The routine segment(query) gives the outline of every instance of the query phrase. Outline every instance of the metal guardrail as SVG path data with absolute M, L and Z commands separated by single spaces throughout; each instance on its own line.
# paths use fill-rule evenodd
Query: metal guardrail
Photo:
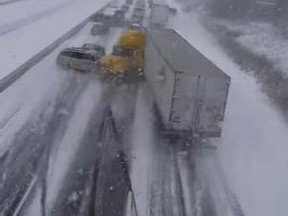
M 21 77 L 30 69 L 39 62 L 51 53 L 60 45 L 65 41 L 72 37 L 73 36 L 78 32 L 88 23 L 91 18 L 91 17 L 95 15 L 95 13 L 99 12 L 107 8 L 109 4 L 110 3 L 108 3 L 100 9 L 92 14 L 77 25 L 70 30 L 55 41 L 49 45 L 41 51 L 28 60 L 2 79 L 0 81 L 0 93 L 4 91 L 14 83 Z

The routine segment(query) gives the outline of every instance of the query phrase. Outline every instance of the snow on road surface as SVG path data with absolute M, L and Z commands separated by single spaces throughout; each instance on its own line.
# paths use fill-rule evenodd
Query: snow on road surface
M 89 130 L 88 125 L 89 127 L 88 121 L 92 118 L 92 114 L 95 113 L 95 110 L 100 110 L 102 96 L 102 91 L 106 91 L 105 90 L 100 82 L 96 82 L 96 77 L 91 73 L 91 78 L 87 84 L 87 88 L 84 93 L 80 96 L 80 100 L 75 108 L 75 112 L 73 116 L 70 121 L 69 125 L 59 146 L 52 150 L 51 154 L 48 177 L 48 188 L 47 204 L 50 211 L 53 208 L 56 200 L 61 188 L 65 185 L 64 179 L 71 164 L 73 160 L 77 160 L 77 153 L 79 148 L 81 148 L 81 140 L 85 132 Z M 86 31 L 83 30 L 90 39 L 90 42 L 94 41 L 95 42 L 100 43 L 104 46 L 106 50 L 111 48 L 111 43 L 115 43 L 116 35 L 118 36 L 123 29 L 119 28 L 111 29 L 108 35 L 104 36 L 104 38 L 98 38 L 96 39 L 90 36 L 87 30 L 91 28 L 91 24 L 85 27 Z M 102 113 L 98 112 L 99 116 L 93 116 L 94 118 L 97 117 L 102 118 Z M 83 37 L 85 34 L 82 34 Z M 97 130 L 96 128 L 93 129 Z
M 50 44 L 63 35 L 83 20 L 103 7 L 108 3 L 108 0 L 101 0 L 97 1 L 91 0 L 86 0 L 82 1 L 73 1 L 66 7 L 62 7 L 62 9 L 50 15 L 31 24 L 7 34 L 0 36 L 0 45 L 1 49 L 0 54 L 0 63 L 1 67 L 0 74 L 0 80 L 14 70 L 19 66 L 35 55 Z
M 0 114 L 3 124 L 0 151 L 4 155 L 8 152 L 18 131 L 23 127 L 25 123 L 38 118 L 42 115 L 46 107 L 50 107 L 48 112 L 52 113 L 59 108 L 58 102 L 65 101 L 72 97 L 75 97 L 75 93 L 69 94 L 69 92 L 63 95 L 63 90 L 68 89 L 72 86 L 73 92 L 75 88 L 78 95 L 74 100 L 80 100 L 72 103 L 75 108 L 67 110 L 58 110 L 59 114 L 69 116 L 67 126 L 62 126 L 58 135 L 56 135 L 56 140 L 52 139 L 50 145 L 61 142 L 60 146 L 55 150 L 55 155 L 51 154 L 55 160 L 52 160 L 50 178 L 48 188 L 54 192 L 48 195 L 48 205 L 52 208 L 59 191 L 63 186 L 62 182 L 70 165 L 71 160 L 73 160 L 78 147 L 82 143 L 79 141 L 87 128 L 87 121 L 91 118 L 90 111 L 95 112 L 97 102 L 101 93 L 100 85 L 96 82 L 94 74 L 88 74 L 88 77 L 84 74 L 72 71 L 66 71 L 56 66 L 56 58 L 59 52 L 66 47 L 76 46 L 80 46 L 84 43 L 99 43 L 107 48 L 111 48 L 111 44 L 115 42 L 116 37 L 123 31 L 119 28 L 111 29 L 108 35 L 104 37 L 97 37 L 91 36 L 90 31 L 93 23 L 88 23 L 79 33 L 62 44 L 54 51 L 31 69 L 20 79 L 8 89 L 0 95 L 0 100 L 3 104 L 4 108 Z M 31 208 L 28 208 L 29 211 L 39 204 L 39 194 L 42 191 L 37 189 L 35 197 L 31 202 Z M 42 118 L 42 123 L 45 124 L 51 120 Z M 39 130 L 38 125 L 35 125 L 35 130 Z M 58 165 L 53 162 L 61 160 Z M 13 115 L 13 110 L 18 111 Z M 62 94 L 65 98 L 59 98 Z M 76 148 L 70 148 L 72 144 Z M 16 159 L 15 164 L 20 163 Z M 76 112 L 71 114 L 71 110 Z M 11 115 L 11 119 L 6 117 Z M 59 127 L 55 124 L 53 127 Z M 29 94 L 29 97 L 24 97 Z M 37 146 L 37 143 L 32 144 Z M 78 134 L 80 136 L 74 137 Z
M 253 77 L 249 76 L 240 70 L 239 66 L 233 63 L 230 57 L 226 55 L 222 48 L 217 45 L 216 40 L 200 25 L 197 15 L 177 14 L 171 25 L 185 38 L 205 55 L 232 77 L 232 82 L 224 125 L 223 138 L 213 142 L 218 142 L 218 154 L 228 179 L 243 207 L 246 216 L 266 216 L 270 215 L 287 216 L 288 208 L 285 202 L 288 198 L 288 189 L 285 185 L 288 181 L 287 166 L 288 162 L 287 125 L 261 92 Z M 50 55 L 37 65 L 9 89 L 0 95 L 0 104 L 4 107 L 0 114 L 2 127 L 0 132 L 7 137 L 1 137 L 4 141 L 0 143 L 5 144 L 14 135 L 15 131 L 6 132 L 21 126 L 32 114 L 37 115 L 37 111 L 44 107 L 55 98 L 63 82 L 70 76 L 64 71 L 55 66 L 55 59 L 59 49 Z M 82 94 L 75 112 L 70 120 L 66 131 L 53 160 L 50 165 L 58 168 L 58 163 L 63 165 L 57 169 L 53 169 L 52 176 L 56 177 L 50 184 L 51 191 L 57 192 L 60 187 L 70 160 L 74 158 L 79 144 L 78 140 L 82 135 L 94 105 L 99 102 L 100 85 L 91 82 Z M 146 182 L 137 175 L 139 171 L 148 173 L 149 161 L 140 154 L 144 151 L 148 156 L 151 150 L 148 145 L 153 141 L 153 134 L 151 128 L 147 127 L 150 123 L 148 110 L 138 104 L 135 123 L 135 133 L 144 138 L 135 137 L 135 143 L 140 149 L 134 149 L 136 160 L 132 167 L 132 176 L 136 197 L 140 212 L 145 213 L 147 205 L 143 206 L 148 195 Z M 54 25 L 46 25 L 36 31 L 32 26 L 38 27 L 49 19 L 45 19 L 8 35 L 10 40 L 6 35 L 0 38 L 0 44 L 4 37 L 15 43 L 20 39 L 16 36 L 24 35 L 31 40 L 30 33 L 39 40 L 42 44 L 47 43 L 49 36 L 57 38 L 56 34 L 50 35 L 55 30 L 59 33 L 64 24 Z M 78 22 L 80 17 L 73 19 L 76 11 L 87 11 L 83 18 L 89 13 L 95 11 L 90 8 L 81 9 L 73 7 L 73 12 L 65 14 L 72 27 L 71 19 Z M 83 34 L 64 44 L 62 48 L 73 43 L 77 44 L 91 39 L 88 33 L 83 30 Z M 46 27 L 51 31 L 46 38 L 41 35 Z M 29 55 L 30 51 L 25 43 L 28 54 L 21 51 L 18 62 L 22 59 L 21 55 Z M 49 204 L 52 205 L 55 197 L 49 196 Z M 34 51 L 41 48 L 34 46 L 30 49 Z M 22 39 L 16 45 L 23 45 Z M 53 22 L 61 22 L 54 17 Z M 81 1 L 81 5 L 88 6 Z M 140 192 L 143 196 L 136 196 Z M 31 30 L 24 32 L 25 28 Z
M 0 95 L 1 112 L 0 113 L 0 135 L 1 133 L 0 155 L 8 149 L 15 134 L 31 117 L 33 115 L 34 117 L 38 116 L 43 112 L 43 108 L 49 106 L 49 104 L 53 106 L 53 102 L 61 90 L 73 77 L 73 72 L 70 74 L 67 72 L 56 66 L 56 58 L 61 49 L 65 47 L 81 45 L 86 42 L 92 42 L 97 40 L 97 37 L 92 37 L 89 33 L 91 26 L 89 23 L 79 34 L 64 43 L 42 61 L 36 65 L 12 86 Z
M 37 149 L 46 148 L 47 144 L 43 146 L 43 141 L 49 144 L 54 143 L 54 136 L 62 136 L 67 120 L 62 121 L 59 116 L 68 116 L 68 121 L 71 114 L 71 109 L 73 109 L 75 102 L 83 89 L 86 85 L 80 80 L 85 80 L 85 76 L 81 74 L 70 71 L 64 70 L 56 66 L 56 58 L 59 52 L 66 47 L 73 46 L 79 46 L 84 43 L 101 41 L 104 44 L 106 39 L 109 40 L 109 35 L 104 39 L 98 37 L 94 37 L 89 34 L 92 23 L 88 23 L 79 33 L 63 44 L 31 69 L 22 77 L 8 89 L 0 95 L 0 103 L 2 107 L 0 114 L 0 119 L 1 125 L 0 132 L 1 136 L 0 141 L 0 156 L 1 160 L 0 167 L 1 171 L 0 180 L 0 187 L 10 184 L 14 188 L 18 187 L 23 187 L 23 181 L 17 180 L 17 175 L 27 175 L 27 170 L 31 161 L 31 157 L 38 157 Z M 16 188 L 12 194 L 6 197 L 0 196 L 2 201 L 0 209 L 5 205 L 5 212 L 9 207 L 15 196 L 19 196 Z M 19 167 L 24 168 L 18 172 L 12 172 Z M 57 133 L 52 132 L 53 138 L 49 131 L 56 129 Z M 34 174 L 38 170 L 29 170 Z M 2 192 L 9 190 L 7 186 Z M 51 135 L 46 138 L 47 132 Z M 21 156 L 15 157 L 19 152 Z M 7 211 L 13 211 L 13 207 L 12 209 Z
M 288 214 L 288 208 L 286 201 L 288 198 L 288 189 L 287 185 L 288 179 L 288 147 L 287 142 L 288 138 L 287 129 L 287 124 L 261 91 L 254 78 L 246 74 L 240 69 L 217 43 L 216 39 L 207 31 L 202 27 L 197 14 L 188 14 L 178 15 L 174 20 L 172 26 L 187 40 L 224 71 L 232 78 L 225 118 L 222 138 L 213 142 L 217 142 L 219 157 L 226 174 L 228 180 L 236 194 L 243 208 L 245 216 L 269 216 L 271 215 L 284 216 Z
M 58 94 L 71 79 L 74 79 L 74 72 L 70 71 L 65 71 L 57 66 L 56 65 L 56 57 L 63 48 L 74 46 L 81 46 L 85 43 L 97 43 L 106 47 L 106 50 L 111 51 L 112 47 L 122 30 L 121 28 L 111 29 L 110 33 L 104 37 L 95 37 L 90 34 L 90 30 L 93 24 L 94 23 L 88 23 L 79 33 L 63 43 L 49 55 L 31 69 L 13 85 L 4 92 L 1 93 L 0 98 L 1 109 L 0 114 L 0 132 L 1 136 L 0 153 L 0 157 L 6 152 L 15 134 L 31 117 L 31 115 L 38 116 L 43 110 L 43 108 L 49 105 L 53 106 L 53 102 Z M 27 44 L 22 44 L 26 47 L 26 51 L 30 50 Z
M 101 86 L 98 82 L 97 84 L 93 78 L 82 95 L 81 94 L 80 100 L 76 108 L 73 116 L 70 121 L 69 125 L 65 134 L 59 146 L 57 146 L 51 153 L 48 177 L 48 193 L 47 200 L 48 208 L 52 208 L 56 199 L 62 184 L 65 184 L 64 178 L 73 159 L 77 157 L 76 153 L 81 144 L 81 140 L 87 128 L 88 123 L 92 113 L 99 103 L 101 98 Z
M 50 8 L 44 11 L 39 12 L 34 14 L 30 16 L 25 17 L 17 21 L 11 23 L 5 24 L 0 26 L 0 36 L 2 36 L 16 30 L 24 27 L 46 17 L 55 13 L 65 7 L 67 7 L 67 3 L 65 2 L 63 3 L 58 5 L 53 8 Z
M 151 178 L 151 168 L 156 165 L 153 163 L 153 156 L 154 148 L 153 143 L 155 143 L 154 137 L 155 135 L 153 131 L 153 117 L 149 105 L 149 100 L 147 100 L 147 95 L 145 92 L 144 86 L 141 86 L 139 90 L 136 106 L 135 115 L 132 132 L 132 158 L 131 176 L 132 186 L 135 196 L 137 209 L 139 215 L 147 215 L 149 210 L 148 206 L 150 196 Z
M 0 6 L 3 5 L 15 3 L 22 1 L 24 0 L 0 0 Z
M 287 77 L 288 73 L 288 66 L 287 62 L 288 52 L 288 47 L 287 34 L 285 37 L 282 30 L 282 32 L 276 27 L 269 23 L 234 23 L 227 21 L 222 20 L 220 21 L 216 21 L 218 25 L 223 26 L 233 33 L 239 36 L 235 37 L 236 42 L 237 42 L 250 51 L 261 56 L 264 56 L 273 63 L 276 68 L 286 75 L 284 76 Z
M 9 29 L 9 26 L 14 26 L 18 23 L 19 23 L 19 27 L 22 27 L 27 23 L 22 21 L 26 21 L 27 17 L 30 22 L 37 21 L 42 18 L 54 12 L 55 12 L 63 7 L 66 7 L 74 3 L 72 2 L 74 1 L 62 0 L 58 1 L 54 0 L 53 1 L 35 0 L 31 0 L 29 1 L 22 1 L 18 3 L 20 4 L 1 6 L 0 9 L 0 36 L 7 29 Z
M 90 30 L 93 24 L 94 23 L 88 23 L 78 34 L 65 42 L 49 55 L 31 69 L 19 80 L 4 92 L 0 96 L 1 111 L 0 114 L 0 132 L 1 136 L 0 141 L 0 159 L 8 151 L 18 131 L 29 121 L 36 121 L 43 113 L 46 108 L 49 115 L 54 110 L 56 105 L 55 102 L 63 90 L 68 85 L 78 80 L 82 76 L 72 71 L 65 71 L 56 65 L 56 58 L 59 52 L 66 47 L 77 46 L 82 46 L 83 43 L 98 43 L 104 46 L 111 48 L 111 44 L 114 43 L 115 35 L 120 35 L 121 29 L 116 28 L 111 30 L 109 34 L 105 38 L 99 37 L 94 37 L 90 35 Z M 39 125 L 35 125 L 36 127 L 40 127 Z M 42 120 L 41 122 L 45 124 Z

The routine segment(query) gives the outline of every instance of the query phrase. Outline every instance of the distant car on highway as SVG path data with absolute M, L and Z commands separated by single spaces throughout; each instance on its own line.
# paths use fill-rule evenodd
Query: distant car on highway
M 98 53 L 105 55 L 105 49 L 104 47 L 97 44 L 91 43 L 86 43 L 82 45 L 82 48 L 87 50 L 90 51 Z
M 114 8 L 118 8 L 119 6 L 119 4 L 117 0 L 114 0 L 109 3 L 109 7 Z
M 145 13 L 145 9 L 143 8 L 135 8 L 133 11 L 131 19 L 132 24 L 133 23 L 142 23 L 142 22 L 144 18 Z
M 90 31 L 91 33 L 91 35 L 95 36 L 100 35 L 104 35 L 108 34 L 109 30 L 109 26 L 103 23 L 97 23 L 93 25 Z
M 58 65 L 64 68 L 78 70 L 76 71 L 87 72 L 97 69 L 97 65 L 98 61 L 101 57 L 105 55 L 105 48 L 97 44 L 87 43 L 80 47 L 75 47 L 67 48 L 61 51 L 58 56 L 56 61 L 57 65 Z
M 116 21 L 121 20 L 125 20 L 125 14 L 126 12 L 125 11 L 120 9 L 121 10 L 115 10 L 114 15 L 115 22 Z
M 131 5 L 133 2 L 133 0 L 126 0 L 126 4 Z
M 169 20 L 169 16 L 171 12 L 170 11 L 169 5 L 164 2 L 165 3 L 158 2 L 160 3 L 156 2 L 158 3 L 153 3 L 151 9 L 150 17 L 150 21 L 149 25 L 154 28 L 165 28 Z
M 143 30 L 142 26 L 138 23 L 131 23 L 129 27 L 128 25 L 128 29 L 140 31 L 144 31 Z
M 120 27 L 118 26 L 122 27 L 126 22 L 125 17 L 125 10 L 121 9 L 114 9 L 112 10 L 108 10 L 103 12 L 97 13 L 93 16 L 91 17 L 91 21 L 95 22 L 102 23 L 108 27 L 116 27 L 114 26 Z
M 129 10 L 129 5 L 128 4 L 124 4 L 123 6 L 122 4 L 121 10 L 125 11 L 126 12 L 130 11 Z
M 170 6 L 169 10 L 172 15 L 178 14 L 177 13 L 177 9 L 175 8 L 171 8 Z

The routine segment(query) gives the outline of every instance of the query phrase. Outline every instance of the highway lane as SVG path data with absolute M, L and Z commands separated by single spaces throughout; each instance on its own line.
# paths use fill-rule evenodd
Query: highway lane
M 52 184 L 48 182 L 55 177 L 46 176 L 47 181 L 45 190 L 48 192 L 45 198 L 46 211 L 53 215 L 94 215 L 90 212 L 103 212 L 103 215 L 111 215 L 111 211 L 125 213 L 126 201 L 128 193 L 131 188 L 129 177 L 129 163 L 128 159 L 130 155 L 130 130 L 132 125 L 138 85 L 126 86 L 123 90 L 123 86 L 118 87 L 107 85 L 102 88 L 100 103 L 95 104 L 93 111 L 90 116 L 88 124 L 84 128 L 84 133 L 77 143 L 78 147 L 72 160 L 70 161 L 68 169 L 63 175 L 63 179 L 58 183 L 57 196 L 53 196 L 55 200 L 51 202 L 48 193 L 55 192 Z M 36 203 L 40 204 L 43 197 L 43 183 L 39 177 L 37 188 L 26 203 L 22 211 L 22 215 L 31 215 L 32 210 Z M 61 150 L 65 144 L 63 140 L 59 143 L 53 144 L 52 152 Z M 50 162 L 49 173 L 59 170 L 61 171 L 61 164 L 55 164 L 51 166 Z M 120 98 L 127 98 L 127 92 L 128 92 L 130 103 L 124 103 Z M 70 122 L 68 127 L 76 127 Z M 41 210 L 41 206 L 35 214 L 39 214 Z M 108 120 L 106 114 L 110 112 Z M 69 150 L 65 154 L 71 154 Z M 67 147 L 72 144 L 66 143 Z M 56 155 L 50 157 L 55 159 Z M 56 159 L 61 163 L 61 160 Z M 42 164 L 41 168 L 45 167 Z
M 0 166 L 0 181 L 1 193 L 0 197 L 1 203 L 0 212 L 6 215 L 11 215 L 16 208 L 29 184 L 32 180 L 34 175 L 40 172 L 42 164 L 40 163 L 46 152 L 49 148 L 59 141 L 66 131 L 69 120 L 73 115 L 74 109 L 79 99 L 87 87 L 87 84 L 92 81 L 97 82 L 96 75 L 85 75 L 72 71 L 66 71 L 56 66 L 56 58 L 61 49 L 64 47 L 75 45 L 81 45 L 86 42 L 98 42 L 105 45 L 106 41 L 110 39 L 109 35 L 104 38 L 90 36 L 90 29 L 92 24 L 88 23 L 80 32 L 69 40 L 64 42 L 62 45 L 31 69 L 17 82 L 0 96 L 0 102 L 6 101 L 6 105 L 0 114 L 0 118 L 3 118 L 2 126 L 0 132 L 5 134 L 2 138 L 2 144 L 7 144 L 2 147 Z M 6 118 L 7 113 L 13 107 L 18 111 L 9 118 Z M 30 95 L 30 97 L 21 97 L 22 94 Z M 115 34 L 112 30 L 110 34 Z M 17 124 L 17 128 L 12 126 Z
M 14 21 L 14 22 L 2 25 L 0 25 L 0 37 L 4 35 L 12 32 L 19 29 L 24 27 L 35 22 L 38 22 L 39 20 L 44 18 L 50 15 L 59 11 L 60 10 L 69 6 L 69 3 L 67 2 L 62 2 L 62 3 L 57 5 L 53 7 L 40 12 L 34 14 L 23 18 L 20 20 Z M 15 3 L 20 1 L 18 0 L 19 1 L 8 2 L 11 3 Z M 0 2 L 0 6 L 4 4 L 6 4 Z M 8 3 L 7 1 L 6 5 Z M 19 0 L 22 1 L 24 0 Z
M 18 203 L 20 198 L 27 188 L 34 175 L 41 173 L 44 166 L 43 156 L 47 153 L 53 145 L 61 140 L 67 127 L 68 122 L 74 111 L 75 105 L 81 96 L 86 86 L 87 81 L 77 85 L 76 82 L 71 82 L 69 85 L 65 86 L 58 96 L 53 107 L 49 106 L 44 110 L 40 118 L 33 118 L 25 124 L 12 140 L 12 144 L 8 151 L 0 171 L 2 176 L 1 183 L 0 208 L 4 215 L 11 215 Z

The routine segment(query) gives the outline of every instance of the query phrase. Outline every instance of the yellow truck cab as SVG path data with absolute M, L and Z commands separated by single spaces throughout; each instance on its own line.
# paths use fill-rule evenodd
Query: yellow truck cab
M 145 36 L 144 33 L 138 30 L 126 29 L 121 35 L 117 43 L 113 48 L 112 54 L 102 57 L 99 62 L 101 66 L 105 71 L 105 72 L 109 74 L 120 75 L 125 75 L 132 74 L 143 75 L 144 57 Z

